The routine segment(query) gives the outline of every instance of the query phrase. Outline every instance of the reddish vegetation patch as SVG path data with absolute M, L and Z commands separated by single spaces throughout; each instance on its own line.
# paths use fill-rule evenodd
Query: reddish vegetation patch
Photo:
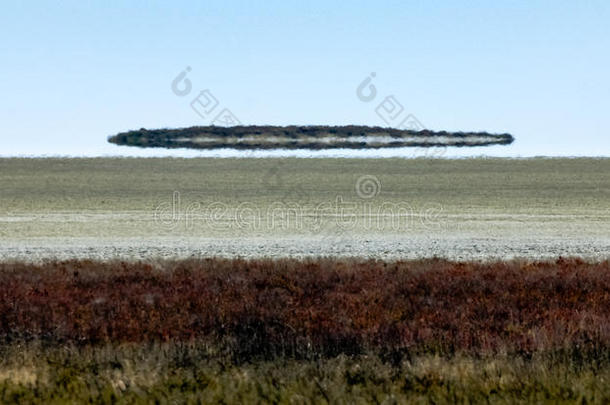
M 448 353 L 458 352 L 479 353 L 503 350 L 527 353 L 538 350 L 583 347 L 606 350 L 610 347 L 610 262 L 590 263 L 575 259 L 552 262 L 456 263 L 438 260 L 393 262 L 323 259 L 315 260 L 251 260 L 207 259 L 151 264 L 143 263 L 72 261 L 36 265 L 16 263 L 0 263 L 0 339 L 5 342 L 32 338 L 79 343 L 184 340 L 195 339 L 215 344 L 237 355 L 293 355 L 351 353 L 369 350 L 421 350 Z

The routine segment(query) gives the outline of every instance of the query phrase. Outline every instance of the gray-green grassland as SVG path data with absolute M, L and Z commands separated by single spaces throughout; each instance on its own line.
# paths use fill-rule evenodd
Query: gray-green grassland
M 175 256 L 208 255 L 276 256 L 289 255 L 359 255 L 385 258 L 442 256 L 454 259 L 525 257 L 555 257 L 559 255 L 605 258 L 610 244 L 610 159 L 575 158 L 491 159 L 315 159 L 124 158 L 54 159 L 0 159 L 0 255 L 5 258 L 64 257 L 95 255 L 98 259 L 113 256 L 137 257 L 143 255 Z

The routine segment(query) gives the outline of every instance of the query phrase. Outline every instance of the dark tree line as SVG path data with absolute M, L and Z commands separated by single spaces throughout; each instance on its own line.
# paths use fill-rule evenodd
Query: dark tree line
M 143 128 L 120 133 L 108 138 L 109 142 L 119 145 L 148 147 L 211 149 L 225 148 L 246 149 L 314 149 L 347 148 L 356 149 L 394 147 L 426 147 L 449 146 L 465 147 L 474 146 L 503 145 L 511 144 L 515 139 L 509 134 L 493 134 L 485 132 L 455 132 L 423 130 L 419 131 L 389 128 L 347 125 L 349 126 L 248 126 L 223 127 L 219 126 L 196 126 L 187 128 L 171 129 L 166 128 L 149 130 Z M 366 141 L 353 141 L 348 138 L 374 137 Z M 374 139 L 380 136 L 392 138 L 389 142 Z M 446 138 L 452 139 L 448 144 Z

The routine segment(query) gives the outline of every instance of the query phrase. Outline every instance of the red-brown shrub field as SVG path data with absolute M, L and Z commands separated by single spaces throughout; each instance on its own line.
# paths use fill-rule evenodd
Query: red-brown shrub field
M 136 342 L 185 341 L 204 342 L 236 358 L 286 356 L 293 357 L 330 356 L 342 353 L 361 353 L 373 350 L 383 353 L 413 353 L 420 352 L 481 354 L 504 352 L 526 354 L 542 350 L 578 349 L 606 352 L 610 345 L 610 262 L 591 263 L 576 259 L 562 259 L 552 262 L 457 263 L 441 260 L 407 261 L 392 262 L 336 259 L 282 260 L 205 259 L 151 263 L 75 261 L 51 262 L 43 264 L 0 263 L 0 339 L 4 344 L 28 339 L 79 344 Z

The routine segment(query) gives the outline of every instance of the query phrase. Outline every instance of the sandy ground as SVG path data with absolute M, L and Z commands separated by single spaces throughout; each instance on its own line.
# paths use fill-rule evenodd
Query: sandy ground
M 335 217 L 325 217 L 323 222 L 306 222 L 289 224 L 285 215 L 274 222 L 274 228 L 247 226 L 230 219 L 221 222 L 213 222 L 182 219 L 159 221 L 153 211 L 93 214 L 74 213 L 27 215 L 0 218 L 5 232 L 0 239 L 0 258 L 27 260 L 82 258 L 113 259 L 178 258 L 220 256 L 228 257 L 239 256 L 246 257 L 360 256 L 386 259 L 442 257 L 458 260 L 478 259 L 483 260 L 518 258 L 538 259 L 562 256 L 578 256 L 590 259 L 601 260 L 610 258 L 609 218 L 599 215 L 569 216 L 486 214 L 470 214 L 464 215 L 436 212 L 434 217 L 418 216 L 401 229 L 388 222 L 367 226 L 365 217 L 359 217 L 348 226 L 339 226 Z
M 0 159 L 0 260 L 34 260 L 81 258 L 138 260 L 142 259 L 226 256 L 257 257 L 356 256 L 389 259 L 405 259 L 429 257 L 488 260 L 516 258 L 539 259 L 574 256 L 597 260 L 610 259 L 610 159 L 555 159 L 456 161 L 437 161 L 309 159 L 240 159 L 228 160 L 201 159 L 183 160 L 161 159 Z
M 457 260 L 488 260 L 521 258 L 526 259 L 553 259 L 559 256 L 577 256 L 592 260 L 610 259 L 610 239 L 516 238 L 484 238 L 450 237 L 435 238 L 427 237 L 365 239 L 361 238 L 339 238 L 331 241 L 327 238 L 313 238 L 297 237 L 280 239 L 260 238 L 230 239 L 181 238 L 131 238 L 117 239 L 71 238 L 62 240 L 47 238 L 3 243 L 1 254 L 2 260 L 13 259 L 32 261 L 79 258 L 143 260 L 153 258 L 165 259 L 186 258 L 197 258 L 214 256 L 231 257 L 279 257 L 352 256 L 393 260 L 412 259 L 437 256 Z

